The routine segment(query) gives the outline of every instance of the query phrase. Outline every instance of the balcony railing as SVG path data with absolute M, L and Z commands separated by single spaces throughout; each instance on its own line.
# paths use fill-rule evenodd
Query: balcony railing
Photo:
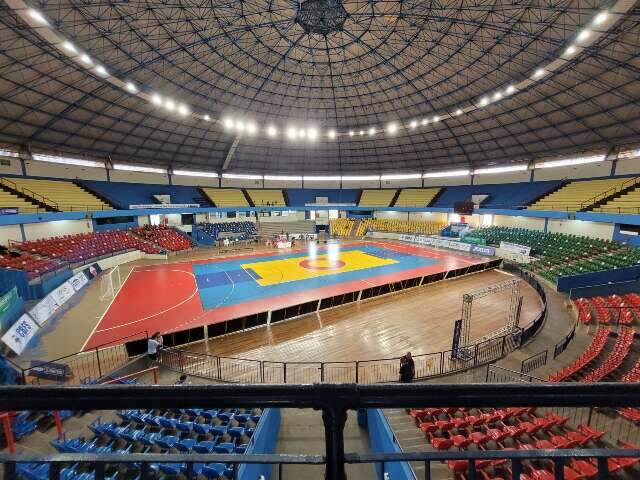
M 306 408 L 321 410 L 324 427 L 325 455 L 278 455 L 168 454 L 65 454 L 49 456 L 0 456 L 6 478 L 14 478 L 18 462 L 49 463 L 49 478 L 58 479 L 63 463 L 79 463 L 91 465 L 98 480 L 104 478 L 105 464 L 136 464 L 141 468 L 143 477 L 153 462 L 186 464 L 187 478 L 192 478 L 195 464 L 217 462 L 237 465 L 248 464 L 284 464 L 325 465 L 325 479 L 346 479 L 345 465 L 355 463 L 375 463 L 384 465 L 390 462 L 411 461 L 425 462 L 425 478 L 430 479 L 430 464 L 441 460 L 458 459 L 468 462 L 467 479 L 476 479 L 476 461 L 487 459 L 507 459 L 511 464 L 511 479 L 519 479 L 523 461 L 527 459 L 549 459 L 555 464 L 556 480 L 564 479 L 563 464 L 569 458 L 595 458 L 598 471 L 597 478 L 603 480 L 608 477 L 608 458 L 640 457 L 640 448 L 482 451 L 451 451 L 389 454 L 367 453 L 345 453 L 343 432 L 348 410 L 394 407 L 547 407 L 552 408 L 575 407 L 640 407 L 640 384 L 609 384 L 464 384 L 356 385 L 350 384 L 276 385 L 131 386 L 39 387 L 5 387 L 0 390 L 0 410 L 95 410 L 137 408 L 148 409 L 233 407 L 240 405 L 261 407 Z

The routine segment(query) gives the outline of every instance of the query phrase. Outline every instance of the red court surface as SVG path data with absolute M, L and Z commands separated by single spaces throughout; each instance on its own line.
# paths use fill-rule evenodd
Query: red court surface
M 140 332 L 152 333 L 158 331 L 165 333 L 175 332 L 267 311 L 271 311 L 307 302 L 412 278 L 439 273 L 488 262 L 492 258 L 459 254 L 454 252 L 412 245 L 381 242 L 368 243 L 398 252 L 436 260 L 435 264 L 382 275 L 372 275 L 361 279 L 330 284 L 319 288 L 295 289 L 287 295 L 272 296 L 265 299 L 243 301 L 233 305 L 222 305 L 208 310 L 203 308 L 193 269 L 194 264 L 212 264 L 241 259 L 256 259 L 275 256 L 273 252 L 265 252 L 221 258 L 139 267 L 133 269 L 85 344 L 84 349 L 94 348 Z M 304 250 L 288 250 L 282 253 L 304 252 Z

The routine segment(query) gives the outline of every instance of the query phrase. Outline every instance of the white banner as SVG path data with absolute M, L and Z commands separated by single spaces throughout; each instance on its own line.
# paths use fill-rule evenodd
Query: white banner
M 58 307 L 63 305 L 74 295 L 75 291 L 71 284 L 67 281 L 62 284 L 55 289 L 50 293 Z
M 38 329 L 37 325 L 27 314 L 23 314 L 12 326 L 5 334 L 2 338 L 2 341 L 18 355 L 22 354 L 28 343 L 33 337 Z
M 439 248 L 446 248 L 460 251 L 471 252 L 471 245 L 464 243 L 439 237 L 421 236 L 402 234 L 404 235 L 400 235 L 400 240 L 412 243 Z
M 501 241 L 500 244 L 500 249 L 506 252 L 517 253 L 525 256 L 529 256 L 531 248 L 530 247 L 513 243 Z
M 49 320 L 58 308 L 58 306 L 53 298 L 50 294 L 45 297 L 32 308 L 29 312 L 30 315 L 35 321 L 40 327 Z
M 164 209 L 185 208 L 199 208 L 201 204 L 135 204 L 129 206 L 129 209 Z
M 73 288 L 75 292 L 79 291 L 80 289 L 88 283 L 88 279 L 86 275 L 81 271 L 69 279 L 68 282 Z

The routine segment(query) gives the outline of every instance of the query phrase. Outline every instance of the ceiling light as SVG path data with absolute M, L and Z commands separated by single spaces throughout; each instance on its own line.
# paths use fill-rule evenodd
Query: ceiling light
M 231 129 L 233 126 L 233 121 L 229 118 L 224 118 L 223 120 L 223 124 L 226 129 Z
M 456 116 L 458 116 L 462 114 L 463 112 L 463 110 L 461 109 L 457 109 L 455 113 Z
M 135 94 L 139 91 L 138 90 L 134 83 L 130 82 L 127 82 L 125 86 L 126 90 L 133 94 Z
M 155 173 L 163 173 L 161 174 L 167 173 L 167 170 L 159 168 L 124 164 L 114 164 L 113 167 L 115 170 L 130 171 L 136 172 Z
M 204 120 L 206 121 L 210 121 L 211 119 L 209 115 L 207 114 L 206 113 L 203 117 Z
M 289 127 L 287 130 L 287 137 L 290 139 L 295 139 L 297 135 L 296 129 L 292 127 Z
M 368 131 L 368 135 L 371 136 L 375 135 L 376 131 L 374 127 L 370 127 Z
M 415 129 L 417 127 L 418 123 L 418 121 L 416 120 L 412 120 L 410 123 L 410 127 L 411 129 Z
M 330 139 L 334 139 L 336 138 L 336 134 L 335 130 L 329 130 L 328 132 L 328 136 Z
M 546 74 L 546 71 L 544 69 L 540 68 L 534 72 L 533 77 L 536 79 L 538 79 L 542 77 Z
M 510 95 L 516 92 L 516 88 L 514 85 L 510 85 L 506 88 L 505 93 L 506 95 Z
M 67 41 L 65 41 L 62 45 L 63 48 L 68 52 L 72 54 L 77 54 L 78 52 L 76 48 L 71 42 Z
M 82 159 L 72 158 L 60 156 L 34 153 L 32 157 L 34 160 L 44 162 L 64 164 L 71 165 L 91 167 L 99 167 L 104 168 L 104 162 L 100 162 Z
M 157 94 L 153 94 L 151 97 L 151 101 L 153 104 L 158 106 L 162 104 L 162 98 L 161 96 Z
M 235 128 L 239 131 L 241 132 L 244 131 L 245 127 L 245 125 L 243 121 L 241 120 L 237 120 L 235 123 Z
M 484 97 L 480 100 L 479 105 L 480 107 L 484 107 L 488 105 L 489 103 L 489 99 L 488 97 Z
M 184 104 L 179 104 L 178 107 L 178 113 L 183 116 L 187 116 L 190 112 L 189 108 Z
M 350 130 L 352 131 L 349 131 L 349 136 L 352 137 L 354 136 L 354 131 Z
M 303 179 L 305 181 L 340 181 L 342 177 L 338 176 L 304 176 Z
M 175 103 L 172 99 L 166 98 L 164 106 L 170 111 L 174 111 L 176 107 L 175 104 Z
M 395 123 L 391 123 L 387 126 L 387 130 L 390 134 L 394 134 L 396 133 L 398 129 L 398 125 Z
M 302 176 L 288 175 L 264 175 L 263 179 L 265 180 L 272 181 L 302 181 L 303 177 Z
M 301 138 L 305 138 L 306 134 L 306 131 L 304 129 L 300 129 L 297 133 L 297 135 Z
M 267 128 L 267 132 L 268 136 L 273 137 L 277 134 L 277 130 L 276 129 L 273 125 L 269 125 Z
M 172 174 L 174 175 L 181 176 L 187 176 L 204 177 L 217 178 L 218 174 L 214 172 L 197 171 L 187 170 L 173 170 Z
M 424 127 L 425 126 L 429 123 L 428 118 L 427 120 L 426 118 L 422 120 L 421 123 Z
M 608 12 L 606 11 L 602 11 L 594 18 L 593 23 L 595 25 L 599 25 L 603 23 L 608 17 Z
M 88 65 L 92 65 L 93 63 L 90 57 L 85 53 L 81 55 L 80 59 L 84 64 Z
M 502 99 L 502 93 L 498 92 L 495 92 L 493 96 L 493 102 L 498 101 Z
M 257 130 L 255 123 L 251 122 L 250 121 L 247 125 L 247 129 L 248 133 L 253 134 L 255 134 Z
M 539 162 L 534 166 L 537 168 L 549 168 L 565 166 L 577 165 L 600 162 L 604 161 L 606 157 L 605 155 L 594 155 L 596 156 L 583 157 L 567 159 L 556 160 Z
M 238 179 L 262 180 L 263 179 L 262 175 L 246 174 L 223 173 L 222 176 L 223 178 Z
M 434 116 L 432 121 L 435 123 L 439 122 L 440 121 L 440 117 L 437 115 L 435 116 Z
M 577 37 L 577 41 L 580 42 L 584 41 L 585 40 L 590 36 L 591 32 L 590 30 L 586 29 L 582 31 L 581 31 Z
M 565 50 L 564 55 L 567 56 L 572 56 L 576 51 L 576 47 L 572 45 L 571 45 Z
M 47 22 L 46 18 L 42 15 L 42 13 L 34 9 L 30 9 L 29 11 L 29 15 L 30 15 L 32 19 L 36 20 L 37 22 L 45 25 L 49 23 Z
M 447 171 L 427 173 L 423 174 L 423 178 L 435 178 L 444 177 L 463 176 L 471 174 L 469 170 L 453 170 L 451 171 Z
M 359 133 L 360 136 L 364 135 L 365 131 L 364 133 L 364 130 L 360 130 Z
M 419 173 L 415 174 L 395 174 L 381 175 L 380 179 L 383 180 L 402 180 L 415 179 L 419 179 L 423 176 Z
M 97 73 L 101 76 L 108 76 L 108 73 L 104 66 L 100 65 L 98 65 L 95 69 L 96 73 Z
M 317 138 L 318 134 L 317 130 L 314 128 L 310 128 L 309 130 L 308 128 L 307 135 L 309 140 L 314 140 Z
M 379 181 L 381 177 L 372 175 L 370 176 L 343 176 L 341 177 L 342 181 Z
M 493 167 L 476 169 L 473 173 L 476 174 L 482 174 L 503 173 L 508 172 L 523 171 L 528 169 L 527 165 L 514 165 L 516 166 Z

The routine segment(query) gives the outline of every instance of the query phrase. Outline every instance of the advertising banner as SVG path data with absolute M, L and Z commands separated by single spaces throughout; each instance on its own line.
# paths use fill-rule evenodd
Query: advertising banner
M 189 208 L 199 208 L 201 204 L 165 204 L 161 203 L 159 204 L 134 204 L 129 206 L 129 209 L 168 209 Z
M 13 304 L 18 301 L 17 287 L 14 287 L 6 293 L 0 297 L 0 318 L 4 318 L 4 317 L 10 309 Z
M 520 254 L 525 256 L 529 256 L 531 248 L 527 246 L 501 241 L 500 246 L 501 249 L 507 252 Z
M 28 343 L 33 337 L 38 329 L 38 327 L 34 321 L 27 314 L 23 314 L 12 326 L 5 334 L 2 338 L 2 341 L 18 355 L 22 354 Z
M 78 273 L 69 279 L 68 282 L 73 288 L 74 291 L 77 292 L 88 283 L 88 279 L 86 274 L 83 271 Z
M 497 250 L 493 247 L 489 246 L 476 245 L 472 245 L 471 248 L 470 252 L 476 254 L 490 256 L 495 256 Z
M 71 284 L 67 281 L 62 284 L 52 291 L 49 295 L 52 296 L 58 308 L 63 305 L 74 295 L 75 291 Z
M 53 298 L 50 294 L 45 297 L 32 308 L 29 312 L 30 315 L 35 321 L 39 326 L 43 326 L 53 315 L 58 308 L 58 306 Z
M 32 360 L 29 368 L 28 373 L 31 376 L 53 380 L 63 381 L 66 376 L 71 377 L 72 373 L 69 366 L 64 364 L 48 362 L 36 360 Z
M 458 358 L 459 350 L 459 346 L 461 334 L 462 326 L 462 319 L 455 320 L 452 342 L 451 354 L 451 358 L 454 359 Z

